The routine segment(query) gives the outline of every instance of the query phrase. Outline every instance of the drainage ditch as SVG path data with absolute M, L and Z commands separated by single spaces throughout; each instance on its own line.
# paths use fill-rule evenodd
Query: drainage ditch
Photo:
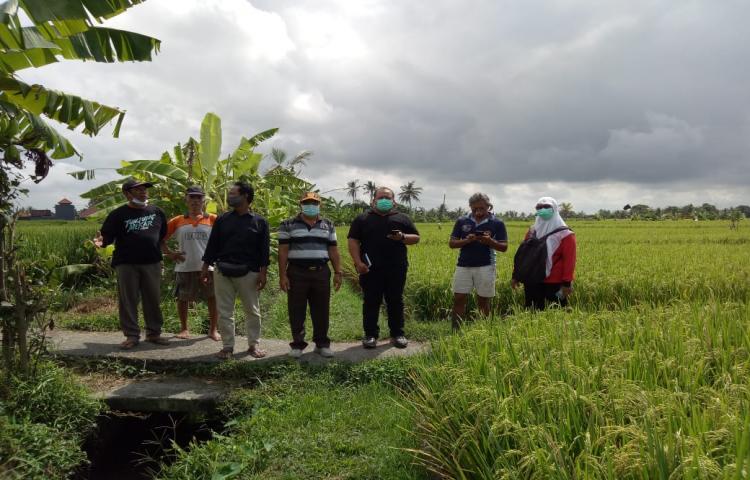
M 97 427 L 87 440 L 84 445 L 90 464 L 80 468 L 72 478 L 76 480 L 141 480 L 152 479 L 156 477 L 162 464 L 171 464 L 175 459 L 174 444 L 183 449 L 189 449 L 192 442 L 204 442 L 211 439 L 214 433 L 223 430 L 223 420 L 209 415 L 180 412 L 110 412 L 97 418 Z

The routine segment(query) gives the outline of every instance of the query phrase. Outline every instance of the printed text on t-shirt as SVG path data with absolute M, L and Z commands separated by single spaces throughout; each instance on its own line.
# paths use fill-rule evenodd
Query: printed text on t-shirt
M 156 215 L 155 213 L 150 215 L 144 216 L 132 219 L 126 219 L 125 224 L 126 234 L 134 231 L 139 231 L 148 230 L 153 225 Z

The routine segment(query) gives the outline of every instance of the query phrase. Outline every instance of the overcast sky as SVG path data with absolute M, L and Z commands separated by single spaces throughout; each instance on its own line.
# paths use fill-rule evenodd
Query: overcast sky
M 21 78 L 128 110 L 119 140 L 106 133 L 94 139 L 74 133 L 68 134 L 85 159 L 56 163 L 49 178 L 35 187 L 25 204 L 48 209 L 64 195 L 83 207 L 80 193 L 115 176 L 104 170 L 93 183 L 74 180 L 65 172 L 86 168 L 117 167 L 121 160 L 154 159 L 179 141 L 198 136 L 201 117 L 210 110 L 223 118 L 225 154 L 233 149 L 241 138 L 277 126 L 281 134 L 259 147 L 265 153 L 275 146 L 293 153 L 305 149 L 315 152 L 303 174 L 323 190 L 337 189 L 353 178 L 396 188 L 411 179 L 424 188 L 421 206 L 436 207 L 445 195 L 450 208 L 462 205 L 475 190 L 489 193 L 497 210 L 530 210 L 538 196 L 549 196 L 572 203 L 576 210 L 620 209 L 626 202 L 658 206 L 710 202 L 723 207 L 750 202 L 750 27 L 750 2 L 743 0 L 606 1 L 594 0 L 333 1 L 150 0 L 106 24 L 161 38 L 162 50 L 152 63 L 105 64 L 69 62 L 24 72 Z

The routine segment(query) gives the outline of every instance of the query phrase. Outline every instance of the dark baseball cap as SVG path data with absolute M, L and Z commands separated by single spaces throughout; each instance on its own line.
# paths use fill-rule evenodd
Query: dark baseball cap
M 203 189 L 198 185 L 194 185 L 189 187 L 186 189 L 186 195 L 191 196 L 197 195 L 204 196 L 205 196 L 205 193 Z
M 149 188 L 153 187 L 154 185 L 152 182 L 140 181 L 131 178 L 127 180 L 122 184 L 122 191 L 128 191 L 134 188 L 142 186 Z

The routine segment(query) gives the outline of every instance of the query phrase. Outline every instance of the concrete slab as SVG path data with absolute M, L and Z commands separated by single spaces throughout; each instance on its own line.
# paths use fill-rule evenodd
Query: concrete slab
M 230 387 L 220 382 L 214 382 L 190 378 L 162 377 L 164 378 L 131 380 L 127 384 L 117 386 L 107 390 L 96 392 L 94 397 L 101 398 L 112 410 L 146 412 L 206 412 L 216 407 L 226 394 Z
M 132 350 L 124 351 L 119 349 L 119 344 L 125 339 L 120 332 L 88 332 L 64 330 L 55 330 L 49 333 L 49 351 L 57 356 L 87 358 L 107 358 L 154 363 L 179 364 L 210 363 L 221 362 L 213 355 L 221 349 L 221 343 L 212 340 L 205 336 L 195 336 L 189 339 L 178 339 L 169 334 L 163 335 L 170 340 L 169 345 L 163 346 L 142 342 Z M 311 345 L 298 361 L 314 364 L 318 364 L 332 361 L 359 362 L 383 358 L 407 356 L 426 352 L 429 345 L 412 341 L 406 349 L 394 348 L 387 340 L 382 340 L 376 349 L 364 349 L 359 342 L 333 342 L 331 347 L 335 354 L 334 359 L 326 359 L 314 353 Z M 247 338 L 237 336 L 234 359 L 238 361 L 259 362 L 270 362 L 290 359 L 287 354 L 289 350 L 288 340 L 272 339 L 261 339 L 260 347 L 268 352 L 264 359 L 256 359 L 247 354 Z

